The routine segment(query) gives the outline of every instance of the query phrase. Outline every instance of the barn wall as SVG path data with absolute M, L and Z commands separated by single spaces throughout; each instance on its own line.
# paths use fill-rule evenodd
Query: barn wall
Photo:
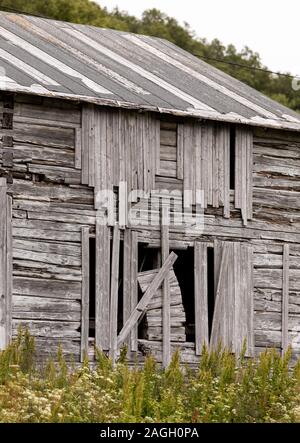
M 13 107 L 8 103 L 5 107 L 13 117 L 3 117 L 3 99 L 0 103 L 2 131 L 0 138 L 0 176 L 7 177 L 9 192 L 13 197 L 13 331 L 15 335 L 19 324 L 28 325 L 36 338 L 40 357 L 50 353 L 60 340 L 67 354 L 74 354 L 76 361 L 80 358 L 82 277 L 81 246 L 81 228 L 88 225 L 93 233 L 96 218 L 93 183 L 83 185 L 85 138 L 80 106 L 47 99 L 17 96 Z M 215 239 L 252 243 L 254 250 L 254 322 L 255 344 L 257 351 L 268 345 L 281 349 L 282 338 L 283 244 L 290 244 L 289 336 L 296 353 L 300 352 L 300 243 L 299 216 L 300 164 L 300 136 L 293 133 L 256 129 L 254 133 L 253 154 L 253 217 L 245 223 L 236 204 L 234 192 L 229 193 L 230 218 L 224 216 L 224 209 L 210 203 L 205 210 L 205 222 L 204 231 L 201 235 L 192 227 L 178 228 L 170 226 L 170 248 L 193 246 L 196 239 L 212 244 Z M 162 138 L 151 158 L 156 169 L 140 179 L 141 183 L 155 181 L 156 186 L 171 189 L 184 189 L 184 174 L 181 146 L 184 129 L 181 121 L 174 139 L 174 124 L 164 123 Z M 128 226 L 137 230 L 139 240 L 153 246 L 160 247 L 160 226 Z M 185 344 L 184 351 L 187 360 L 194 361 L 195 355 L 192 346 Z M 135 205 L 146 210 L 146 203 L 142 200 Z M 120 170 L 115 162 L 113 169 L 117 178 Z M 139 161 L 147 162 L 148 156 L 141 156 Z M 162 157 L 158 157 L 158 151 L 162 146 Z M 174 148 L 178 151 L 175 157 Z
M 86 186 L 81 186 L 81 171 L 75 168 L 75 156 L 76 134 L 81 125 L 81 112 L 78 106 L 45 99 L 25 97 L 16 97 L 13 108 L 12 128 L 3 132 L 0 148 L 0 175 L 8 178 L 8 191 L 13 197 L 12 225 L 13 237 L 13 303 L 12 326 L 14 336 L 20 325 L 29 327 L 36 340 L 38 355 L 42 358 L 55 350 L 59 341 L 67 354 L 74 354 L 75 360 L 79 360 L 80 344 L 81 295 L 81 227 L 94 225 L 95 217 L 93 206 L 93 191 Z

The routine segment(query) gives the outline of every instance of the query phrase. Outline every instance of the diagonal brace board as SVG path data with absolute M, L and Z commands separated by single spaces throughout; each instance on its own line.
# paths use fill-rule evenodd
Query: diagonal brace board
M 172 251 L 161 268 L 149 286 L 147 290 L 133 311 L 123 327 L 118 337 L 117 345 L 118 349 L 126 339 L 134 326 L 140 319 L 146 310 L 149 303 L 154 295 L 161 285 L 171 269 L 177 258 L 177 255 Z

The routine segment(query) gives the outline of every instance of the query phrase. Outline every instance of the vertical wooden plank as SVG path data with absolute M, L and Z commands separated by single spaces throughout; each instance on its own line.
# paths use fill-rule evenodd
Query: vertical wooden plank
M 212 206 L 218 209 L 219 205 L 219 151 L 219 147 L 218 145 L 219 141 L 219 137 L 216 135 L 219 130 L 219 128 L 217 124 L 213 127 L 212 136 Z
M 107 111 L 106 114 L 106 156 L 107 178 L 107 189 L 112 190 L 113 190 L 113 182 L 114 184 L 113 175 L 113 142 L 114 144 L 113 137 L 113 114 L 111 111 Z
M 224 218 L 230 218 L 230 131 L 229 127 L 225 127 L 227 128 L 223 128 L 223 149 L 222 147 L 223 153 L 222 155 L 223 159 L 223 179 L 221 183 L 221 187 L 223 182 L 224 190 L 223 198 L 224 210 Z
M 247 217 L 250 221 L 253 217 L 253 134 L 252 129 L 248 130 L 247 143 L 247 196 Z
M 163 351 L 162 362 L 164 367 L 167 367 L 169 365 L 171 357 L 171 325 L 170 302 L 170 294 L 169 273 L 168 273 L 163 283 L 162 292 L 163 301 L 162 320 L 163 344 Z M 162 207 L 161 226 L 161 243 L 162 265 L 164 264 L 169 255 L 169 224 L 167 224 L 169 219 L 168 207 L 164 206 Z
M 193 171 L 195 166 L 193 160 L 193 123 L 185 123 L 184 128 L 184 172 L 183 170 L 184 175 L 184 179 L 183 187 L 184 191 L 188 191 L 193 193 L 194 188 L 193 183 L 193 179 L 194 175 Z M 190 201 L 185 194 L 184 197 L 184 205 L 187 210 L 190 205 Z
M 199 124 L 195 124 L 194 129 L 194 144 L 195 154 L 194 152 L 195 163 L 194 167 L 195 173 L 195 191 L 197 194 L 197 191 L 202 191 L 202 168 L 201 147 L 201 125 Z M 200 203 L 197 200 L 196 203 Z M 196 195 L 195 198 L 196 200 Z
M 137 129 L 136 133 L 137 139 L 137 156 L 138 172 L 137 177 L 138 187 L 139 191 L 144 189 L 144 161 L 143 140 L 143 115 L 139 114 L 137 114 Z
M 109 333 L 110 311 L 110 229 L 98 216 L 96 219 L 96 243 L 95 247 L 96 257 L 96 277 L 95 317 L 95 324 L 96 330 L 95 339 L 97 348 L 104 351 L 109 351 Z
M 289 324 L 288 326 L 289 320 L 289 259 L 289 245 L 285 244 L 283 247 L 283 279 L 282 302 L 282 353 L 286 352 L 289 344 L 288 330 Z
M 119 278 L 119 270 L 120 248 L 120 231 L 118 225 L 115 225 L 113 232 L 112 258 L 111 273 L 111 285 L 110 308 L 110 349 L 109 353 L 113 363 L 115 363 L 117 356 L 117 343 L 118 321 L 118 300 Z
M 138 303 L 138 244 L 138 233 L 135 231 L 131 231 L 131 257 L 130 262 L 131 282 L 130 287 L 131 285 L 131 293 L 130 295 L 131 299 L 130 304 L 131 314 L 136 307 Z M 131 331 L 131 351 L 137 352 L 138 348 L 138 326 L 136 323 L 133 327 Z
M 88 115 L 88 124 L 89 130 L 88 139 L 89 161 L 89 186 L 95 186 L 95 110 L 93 105 L 89 105 L 87 109 Z
M 123 252 L 124 250 L 123 257 L 123 326 L 128 319 L 131 313 L 131 247 L 132 249 L 131 243 L 132 237 L 130 229 L 125 229 L 124 233 Z
M 253 278 L 253 248 L 251 245 L 247 245 L 248 265 L 248 277 L 247 284 L 248 282 L 247 293 L 248 300 L 247 307 L 248 305 L 247 322 L 247 351 L 249 356 L 254 356 L 254 298 L 253 291 L 254 287 Z
M 85 355 L 87 355 L 88 351 L 89 331 L 89 300 L 90 282 L 89 284 L 90 275 L 89 258 L 90 260 L 89 245 L 89 227 L 83 227 L 81 231 L 82 233 L 81 239 L 82 243 L 82 296 L 81 331 L 81 361 L 83 360 Z
M 7 195 L 6 213 L 6 273 L 7 274 L 6 281 L 6 345 L 11 341 L 12 333 L 12 293 L 13 273 L 12 250 L 12 197 L 8 196 Z
M 207 201 L 208 205 L 212 205 L 213 203 L 213 134 L 214 124 L 210 122 L 208 123 L 207 124 Z
M 241 209 L 242 201 L 241 193 L 242 187 L 242 175 L 241 177 L 242 171 L 242 139 L 240 127 L 236 126 L 235 137 L 235 208 L 237 209 Z
M 201 183 L 202 183 L 201 187 L 204 193 L 204 200 L 203 204 L 204 208 L 207 208 L 207 199 L 208 177 L 208 170 L 207 166 L 208 162 L 208 143 L 207 139 L 208 137 L 208 133 L 206 125 L 202 125 L 201 138 L 201 163 L 202 167 L 201 176 Z
M 111 157 L 112 165 L 113 173 L 112 171 L 113 178 L 113 182 L 114 186 L 119 186 L 120 178 L 120 165 L 119 142 L 119 124 L 120 114 L 118 110 L 114 111 L 112 111 L 112 143 L 113 144 L 112 149 L 112 155 Z
M 82 165 L 82 129 L 80 128 L 75 128 L 75 168 L 77 169 L 81 169 Z
M 225 242 L 222 249 L 222 253 L 220 265 L 220 269 L 216 288 L 215 305 L 212 327 L 210 342 L 211 347 L 214 348 L 219 344 L 217 343 L 224 341 L 223 338 L 224 313 L 224 309 L 226 301 L 225 297 L 227 289 L 228 275 L 229 253 L 229 248 L 227 243 Z
M 82 169 L 82 184 L 86 184 L 87 185 L 89 181 L 89 128 L 88 109 L 88 105 L 83 105 L 82 110 L 82 119 L 81 117 L 82 124 L 81 122 L 82 128 L 82 141 L 81 145 L 82 159 L 81 165 Z
M 242 319 L 240 313 L 243 308 L 242 294 L 241 281 L 241 246 L 239 242 L 234 242 L 234 261 L 233 265 L 234 269 L 233 268 L 234 280 L 233 286 L 234 298 L 234 326 L 233 347 L 233 351 L 238 354 L 240 353 L 242 346 L 242 338 L 241 334 L 242 328 Z
M 7 327 L 6 323 L 7 317 L 6 305 L 7 275 L 7 267 L 6 263 L 7 255 L 7 236 L 6 232 L 7 214 L 7 210 L 6 206 L 7 200 L 7 194 L 6 179 L 0 177 L 0 209 L 1 207 L 0 216 L 0 350 L 3 350 L 6 346 Z
M 208 285 L 207 278 L 207 244 L 196 241 L 194 247 L 194 283 L 195 289 L 194 293 L 195 297 L 195 337 L 196 355 L 201 355 L 202 349 L 204 344 L 208 345 L 209 341 L 208 322 L 208 298 L 207 289 Z
M 184 130 L 184 125 L 180 123 L 177 126 L 177 178 L 181 180 L 183 180 L 184 176 Z

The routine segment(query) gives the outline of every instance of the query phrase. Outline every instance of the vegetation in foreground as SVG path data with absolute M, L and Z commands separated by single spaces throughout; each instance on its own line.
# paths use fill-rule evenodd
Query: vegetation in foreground
M 18 11 L 45 16 L 54 19 L 109 28 L 154 36 L 166 39 L 197 56 L 243 82 L 296 111 L 300 112 L 300 91 L 293 90 L 291 77 L 284 75 L 275 75 L 267 71 L 258 53 L 246 46 L 240 51 L 232 44 L 225 46 L 220 40 L 215 39 L 210 42 L 203 38 L 199 38 L 190 28 L 188 24 L 181 25 L 177 20 L 163 13 L 157 9 L 149 9 L 145 11 L 140 19 L 133 16 L 124 11 L 116 9 L 109 11 L 94 1 L 86 0 L 0 0 L 0 10 Z
M 34 341 L 27 331 L 20 331 L 17 338 L 8 349 L 0 353 L 0 422 L 194 422 L 291 422 L 300 421 L 300 362 L 295 366 L 292 372 L 288 369 L 290 358 L 290 350 L 283 358 L 274 350 L 265 351 L 258 359 L 247 359 L 242 355 L 238 360 L 229 352 L 221 348 L 213 352 L 204 349 L 200 365 L 196 371 L 179 366 L 179 354 L 175 353 L 169 367 L 164 371 L 156 364 L 152 357 L 148 357 L 143 367 L 129 368 L 123 353 L 114 369 L 110 360 L 98 351 L 97 356 L 97 366 L 91 370 L 86 362 L 79 368 L 68 368 L 60 349 L 57 356 L 58 364 L 51 361 L 42 369 L 36 367 L 34 360 Z

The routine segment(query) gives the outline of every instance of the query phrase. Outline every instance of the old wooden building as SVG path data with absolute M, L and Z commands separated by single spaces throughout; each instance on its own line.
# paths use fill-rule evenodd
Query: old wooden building
M 60 342 L 67 357 L 80 361 L 87 352 L 91 361 L 95 359 L 95 345 L 116 359 L 123 344 L 128 345 L 128 357 L 142 360 L 150 352 L 166 365 L 173 350 L 180 347 L 183 362 L 197 363 L 204 343 L 214 346 L 220 341 L 238 353 L 245 338 L 249 356 L 269 346 L 284 351 L 290 344 L 296 357 L 300 349 L 300 116 L 164 40 L 121 32 L 0 12 L 0 348 L 4 348 L 21 326 L 27 326 L 35 338 L 39 357 L 43 359 L 55 352 Z

